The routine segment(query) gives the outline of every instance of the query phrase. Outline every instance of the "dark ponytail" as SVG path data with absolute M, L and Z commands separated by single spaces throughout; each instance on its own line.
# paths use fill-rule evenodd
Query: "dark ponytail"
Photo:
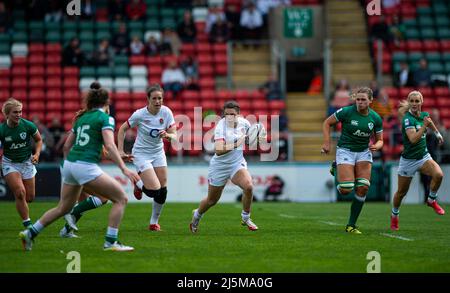
M 101 87 L 101 84 L 97 81 L 95 81 L 91 83 L 89 92 L 88 92 L 85 103 L 86 104 L 85 108 L 82 109 L 77 112 L 74 118 L 74 122 L 75 121 L 88 111 L 95 108 L 102 107 L 107 104 L 109 103 L 109 95 L 107 91 Z

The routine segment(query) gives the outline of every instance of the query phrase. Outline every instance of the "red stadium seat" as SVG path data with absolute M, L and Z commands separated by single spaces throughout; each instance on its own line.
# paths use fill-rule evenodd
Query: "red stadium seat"
M 44 111 L 45 109 L 45 103 L 44 103 L 41 101 L 32 101 L 27 104 L 27 110 L 30 111 Z
M 60 89 L 49 89 L 47 93 L 47 99 L 50 100 L 58 100 L 58 101 L 63 99 L 63 97 L 62 93 Z
M 427 98 L 431 98 L 432 97 L 432 93 L 433 91 L 431 87 L 421 87 L 417 89 L 419 90 L 417 91 L 420 91 L 424 97 L 425 100 L 427 100 Z
M 29 55 L 40 54 L 44 54 L 45 52 L 45 47 L 43 43 L 30 43 L 28 47 L 28 53 Z
M 69 66 L 67 67 L 63 67 L 63 73 L 65 78 L 71 77 L 78 78 L 79 76 L 79 68 L 74 66 Z
M 211 45 L 208 43 L 203 43 L 201 42 L 196 44 L 196 49 L 199 56 L 202 55 L 207 54 L 208 56 L 211 52 Z
M 46 46 L 46 53 L 49 54 L 60 54 L 62 50 L 61 48 L 61 44 L 57 43 L 48 43 Z
M 215 100 L 216 94 L 214 90 L 203 90 L 200 92 L 200 96 L 201 100 L 206 101 L 210 100 L 211 101 Z
M 225 55 L 226 57 L 227 51 L 227 44 L 219 43 L 221 44 L 215 44 L 211 47 L 213 47 L 213 51 L 215 55 Z
M 185 55 L 191 56 L 195 54 L 195 48 L 193 44 L 187 43 L 183 43 L 180 52 Z
M 67 100 L 80 102 L 81 100 L 81 96 L 79 91 L 78 90 L 78 89 L 68 89 L 64 91 L 64 100 Z
M 226 76 L 228 73 L 228 68 L 227 63 L 220 63 L 215 65 L 215 74 L 219 76 Z
M 162 64 L 162 60 L 161 56 L 152 56 L 147 58 L 147 64 L 149 67 L 152 66 L 161 66 Z
M 26 78 L 13 78 L 12 81 L 12 85 L 11 83 L 12 89 L 26 89 L 28 85 L 28 82 Z
M 441 40 L 440 43 L 441 51 L 444 52 L 449 52 L 450 50 L 450 40 Z
M 132 108 L 132 104 L 128 101 L 116 101 L 115 104 L 116 111 L 129 112 L 133 110 Z
M 433 52 L 435 51 L 439 51 L 440 46 L 438 41 L 434 40 L 424 40 L 423 44 L 423 48 L 425 51 L 429 51 Z
M 11 70 L 8 68 L 0 68 L 0 78 L 9 78 L 11 75 Z
M 64 111 L 66 111 L 75 112 L 81 108 L 81 106 L 79 102 L 73 101 L 64 101 Z
M 11 77 L 12 75 L 13 79 L 20 78 L 26 78 L 28 73 L 28 70 L 26 66 L 13 66 L 11 72 Z
M 408 40 L 406 43 L 406 45 L 407 49 L 411 52 L 417 51 L 421 51 L 423 47 L 423 45 L 421 41 L 419 40 Z
M 199 102 L 197 101 L 187 100 L 183 103 L 184 105 L 184 110 L 187 112 L 191 112 L 193 113 L 195 107 L 199 107 L 201 106 Z
M 199 102 L 198 101 L 200 98 L 199 92 L 190 90 L 184 90 L 182 94 L 182 99 L 193 101 Z
M 12 64 L 13 68 L 17 66 L 27 66 L 27 61 L 28 63 L 27 57 L 13 57 L 12 60 Z
M 62 82 L 60 77 L 53 76 L 46 79 L 46 85 L 47 89 L 61 89 L 62 85 Z
M 253 109 L 251 102 L 247 100 L 239 100 L 239 105 L 241 109 L 245 111 L 245 110 L 250 111 Z
M 60 66 L 58 64 L 57 66 L 53 65 L 52 66 L 48 66 L 46 71 L 48 76 L 51 77 L 59 77 L 59 79 L 62 75 L 62 70 Z
M 18 100 L 23 101 L 27 98 L 28 94 L 26 90 L 23 89 L 23 88 L 25 87 L 18 87 L 22 89 L 15 89 L 15 87 L 14 87 L 12 92 L 11 97 L 13 97 Z
M 205 77 L 207 78 L 201 78 L 198 83 L 201 89 L 204 90 L 214 90 L 215 86 L 215 82 L 214 78 L 210 77 Z
M 434 89 L 434 94 L 437 96 L 443 96 L 449 98 L 450 98 L 450 91 L 448 87 L 437 87 L 435 88 Z
M 55 101 L 48 101 L 46 104 L 46 111 L 60 111 L 64 108 L 63 107 L 62 103 L 63 102 L 54 100 Z
M 60 54 L 51 54 L 46 56 L 46 64 L 51 65 L 60 65 L 61 63 L 62 58 Z
M 30 66 L 28 73 L 30 77 L 30 78 L 37 77 L 44 77 L 45 73 L 45 69 L 44 66 Z
M 269 101 L 269 106 L 271 110 L 276 110 L 281 111 L 281 110 L 286 108 L 285 102 L 281 100 L 272 100 L 274 101 Z
M 113 95 L 113 99 L 116 101 L 123 101 L 121 100 L 131 102 L 130 99 L 130 93 L 126 92 L 117 92 L 119 93 L 114 93 Z
M 78 89 L 79 85 L 79 79 L 75 77 L 70 77 L 68 78 L 66 77 L 63 82 L 63 85 L 65 89 L 71 88 L 74 89 Z
M 396 99 L 397 99 L 397 98 L 399 94 L 399 92 L 397 88 L 393 87 L 384 87 L 384 89 L 389 97 L 389 98 Z
M 129 58 L 129 62 L 130 66 L 135 65 L 145 65 L 147 62 L 146 57 L 144 55 L 141 55 L 137 56 L 132 56 Z
M 400 88 L 400 90 L 399 94 L 400 94 L 399 98 L 402 99 L 406 99 L 409 93 L 415 89 L 411 87 L 402 87 L 404 88 Z
M 45 103 L 46 98 L 45 91 L 45 90 L 41 88 L 42 89 L 36 89 L 30 90 L 28 98 L 29 101 L 35 101 L 41 103 L 43 106 Z
M 62 114 L 60 110 L 55 110 L 53 111 L 47 111 L 45 114 L 44 123 L 49 125 L 54 118 L 58 118 L 60 121 L 62 117 Z
M 156 76 L 161 77 L 163 69 L 162 68 L 159 64 L 158 65 L 154 65 L 148 66 L 148 69 L 147 67 L 150 76 Z
M 212 56 L 208 54 L 203 54 L 205 55 L 199 55 L 197 58 L 197 59 L 199 66 L 209 66 L 213 65 L 213 60 Z
M 11 82 L 9 78 L 0 78 L 0 90 L 7 90 L 9 91 L 11 84 Z
M 260 111 L 269 112 L 269 103 L 267 101 L 263 100 L 256 100 L 254 101 L 253 102 L 253 109 L 256 111 Z
M 220 90 L 218 91 L 217 92 L 217 98 L 223 100 L 229 100 L 233 98 L 234 96 L 232 92 L 228 90 Z

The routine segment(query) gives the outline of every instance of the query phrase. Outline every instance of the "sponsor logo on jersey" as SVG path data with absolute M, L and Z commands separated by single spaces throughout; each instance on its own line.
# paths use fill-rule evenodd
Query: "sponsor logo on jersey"
M 26 132 L 21 132 L 19 135 L 22 140 L 25 140 L 26 138 Z
M 358 121 L 356 120 L 352 120 L 351 123 L 351 125 L 358 126 Z
M 371 122 L 369 122 L 368 125 L 369 130 L 372 130 L 374 126 L 375 125 Z
M 5 142 L 11 142 L 12 140 L 11 136 L 7 136 L 6 138 L 5 136 Z
M 370 133 L 362 132 L 364 131 L 357 130 L 357 131 L 353 133 L 353 135 L 361 137 L 370 137 L 371 135 Z
M 155 138 L 159 137 L 159 129 L 151 129 L 149 133 L 150 137 Z
M 12 143 L 12 145 L 10 147 L 11 151 L 13 149 L 18 149 L 26 146 L 26 142 L 22 142 L 24 143 L 19 143 L 15 144 L 17 143 Z

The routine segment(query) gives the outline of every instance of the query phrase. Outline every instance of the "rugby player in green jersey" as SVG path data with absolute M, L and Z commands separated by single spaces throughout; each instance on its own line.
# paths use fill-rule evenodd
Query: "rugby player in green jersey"
M 0 139 L 3 150 L 2 163 L 2 170 L 3 176 L 8 186 L 14 195 L 17 210 L 22 220 L 23 225 L 28 228 L 32 223 L 29 216 L 29 209 L 28 204 L 34 200 L 35 196 L 35 181 L 36 169 L 34 165 L 38 163 L 40 154 L 42 147 L 42 139 L 36 125 L 32 122 L 22 118 L 22 103 L 15 99 L 11 98 L 2 105 L 2 111 L 6 119 L 6 122 L 0 124 Z M 35 153 L 32 155 L 31 137 L 35 142 Z
M 109 222 L 103 246 L 104 250 L 119 251 L 133 251 L 133 247 L 123 245 L 118 240 L 118 230 L 127 202 L 127 196 L 118 182 L 102 171 L 98 164 L 101 158 L 102 149 L 104 145 L 110 157 L 118 166 L 124 175 L 134 184 L 139 180 L 139 176 L 134 172 L 128 169 L 120 156 L 114 141 L 114 132 L 115 124 L 114 119 L 105 112 L 109 104 L 109 95 L 105 89 L 100 88 L 100 84 L 94 82 L 87 96 L 86 108 L 77 113 L 72 131 L 67 140 L 74 143 L 63 165 L 63 184 L 60 201 L 58 206 L 48 211 L 35 223 L 29 228 L 19 233 L 25 250 L 31 250 L 34 238 L 47 226 L 59 218 L 71 211 L 77 201 L 84 186 L 96 194 L 111 200 L 112 206 L 109 217 Z
M 398 172 L 398 188 L 394 195 L 393 206 L 391 216 L 391 230 L 399 230 L 399 210 L 403 197 L 407 194 L 412 179 L 417 171 L 429 176 L 432 178 L 430 186 L 430 194 L 427 200 L 427 205 L 434 209 L 437 214 L 444 216 L 445 212 L 437 202 L 437 193 L 443 178 L 443 173 L 440 167 L 432 158 L 427 149 L 426 142 L 426 129 L 431 128 L 434 132 L 440 144 L 443 144 L 443 138 L 426 111 L 422 113 L 421 109 L 423 102 L 423 95 L 418 91 L 413 91 L 409 93 L 406 101 L 401 102 L 398 112 L 402 122 L 402 133 L 404 149 L 401 155 Z
M 352 96 L 356 103 L 346 107 L 341 108 L 325 120 L 323 124 L 323 132 L 324 140 L 321 152 L 327 154 L 330 150 L 330 127 L 338 122 L 342 122 L 342 132 L 338 142 L 336 153 L 338 192 L 342 195 L 349 195 L 355 187 L 355 195 L 352 202 L 349 220 L 344 231 L 355 234 L 361 234 L 360 230 L 356 227 L 356 222 L 359 216 L 366 198 L 370 185 L 371 172 L 372 166 L 372 152 L 380 150 L 383 146 L 383 127 L 381 117 L 375 112 L 369 106 L 373 99 L 373 93 L 370 88 L 364 87 L 357 90 Z M 375 143 L 371 144 L 370 139 L 374 133 L 376 138 Z

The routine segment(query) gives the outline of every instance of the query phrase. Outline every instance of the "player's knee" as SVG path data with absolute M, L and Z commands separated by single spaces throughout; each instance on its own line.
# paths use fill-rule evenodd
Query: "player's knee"
M 218 201 L 218 199 L 207 199 L 207 205 L 210 207 L 215 205 Z
M 442 171 L 440 171 L 436 172 L 433 176 L 433 179 L 437 181 L 442 181 L 442 180 L 444 176 Z
M 21 201 L 23 200 L 27 200 L 26 195 L 26 190 L 23 188 L 19 188 L 15 189 L 13 193 L 17 200 Z
M 167 187 L 162 187 L 159 191 L 158 195 L 154 197 L 154 201 L 160 204 L 164 204 L 166 200 L 167 196 Z
M 354 187 L 354 182 L 342 182 L 337 185 L 339 191 L 341 195 L 347 195 L 351 193 Z
M 153 198 L 155 198 L 159 196 L 160 190 L 161 189 L 149 189 L 145 188 L 145 185 L 143 188 L 144 195 L 145 193 L 148 197 Z
M 246 194 L 253 194 L 253 186 L 251 182 L 246 183 L 243 187 L 243 192 Z
M 368 179 L 364 178 L 356 178 L 356 194 L 362 196 L 364 196 L 369 192 L 370 182 Z

